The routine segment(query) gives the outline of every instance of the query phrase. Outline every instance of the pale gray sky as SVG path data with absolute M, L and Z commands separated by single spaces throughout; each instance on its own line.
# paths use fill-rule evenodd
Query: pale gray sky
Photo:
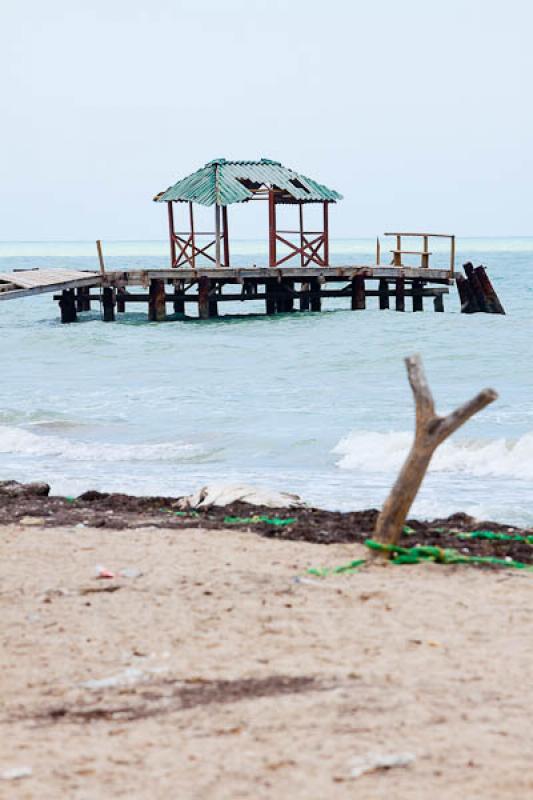
M 159 0 L 152 2 L 137 0 L 1 0 L 0 86 L 3 110 L 0 128 L 0 240 L 115 239 L 165 238 L 165 208 L 151 202 L 152 195 L 213 158 L 274 158 L 340 191 L 346 197 L 331 214 L 332 236 L 374 235 L 390 228 L 443 230 L 463 235 L 532 234 L 533 164 L 532 152 L 533 4 L 528 0 L 283 0 Z M 231 208 L 234 235 L 254 237 L 266 231 L 263 205 L 254 211 Z

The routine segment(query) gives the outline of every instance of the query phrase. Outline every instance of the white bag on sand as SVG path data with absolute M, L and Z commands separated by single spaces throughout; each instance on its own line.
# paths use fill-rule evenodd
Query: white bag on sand
M 180 509 L 184 510 L 202 508 L 208 508 L 212 506 L 225 506 L 238 501 L 258 506 L 264 506 L 272 508 L 283 508 L 300 507 L 305 505 L 298 495 L 242 484 L 212 484 L 202 488 L 194 494 L 180 499 L 177 504 Z

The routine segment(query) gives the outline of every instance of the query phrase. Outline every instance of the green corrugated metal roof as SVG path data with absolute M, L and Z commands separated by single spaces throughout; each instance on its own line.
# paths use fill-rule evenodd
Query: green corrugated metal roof
M 246 181 L 263 186 L 275 186 L 287 193 L 295 200 L 311 202 L 326 201 L 334 202 L 343 198 L 339 193 L 311 179 L 284 166 L 278 162 L 263 158 L 258 161 L 228 161 L 224 159 L 213 160 L 195 172 L 154 197 L 156 202 L 175 201 L 190 201 L 208 206 L 213 204 L 226 205 L 246 201 L 254 196 L 253 190 L 241 182 Z

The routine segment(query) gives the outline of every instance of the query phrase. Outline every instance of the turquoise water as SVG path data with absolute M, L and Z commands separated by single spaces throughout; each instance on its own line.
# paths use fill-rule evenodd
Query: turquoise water
M 79 324 L 61 327 L 51 295 L 0 303 L 2 378 L 0 397 L 0 478 L 49 480 L 54 492 L 73 494 L 92 488 L 141 494 L 183 494 L 209 482 L 245 482 L 282 488 L 299 493 L 308 502 L 331 508 L 354 509 L 380 505 L 395 476 L 411 439 L 413 408 L 402 359 L 407 354 L 421 351 L 440 412 L 447 411 L 487 385 L 498 389 L 500 399 L 470 422 L 440 450 L 413 509 L 425 517 L 461 510 L 501 520 L 533 524 L 533 377 L 531 349 L 533 334 L 533 238 L 465 239 L 458 242 L 458 265 L 466 260 L 486 264 L 508 316 L 460 315 L 455 292 L 445 299 L 446 313 L 403 314 L 371 308 L 360 314 L 347 310 L 348 300 L 328 301 L 326 313 L 267 316 L 236 316 L 250 311 L 251 303 L 222 306 L 228 317 L 199 323 L 196 319 L 147 324 L 144 307 L 121 316 L 115 324 L 102 324 L 96 309 Z M 96 267 L 92 243 L 65 243 L 0 243 L 0 271 L 24 267 Z M 105 245 L 108 268 L 167 266 L 166 242 L 118 242 Z M 373 259 L 373 240 L 334 241 L 332 263 L 370 263 Z M 232 252 L 234 265 L 265 264 L 264 242 L 236 242 Z M 446 263 L 445 250 L 435 254 L 435 263 Z

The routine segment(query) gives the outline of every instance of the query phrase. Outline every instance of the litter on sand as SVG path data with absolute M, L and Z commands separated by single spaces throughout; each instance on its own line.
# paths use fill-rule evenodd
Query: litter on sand
M 415 755 L 408 752 L 402 753 L 390 754 L 368 753 L 363 756 L 354 758 L 351 763 L 351 778 L 357 778 L 367 773 L 399 767 L 403 767 L 407 766 L 415 761 Z
M 21 766 L 19 767 L 15 767 L 4 770 L 0 773 L 0 779 L 7 781 L 17 780 L 32 776 L 32 768 L 28 766 Z
M 301 507 L 305 505 L 298 495 L 242 484 L 212 484 L 203 487 L 194 494 L 180 499 L 178 506 L 182 510 L 196 509 L 200 508 L 205 509 L 215 506 L 225 506 L 237 502 L 243 502 L 253 505 L 275 508 L 284 508 Z
M 115 675 L 99 679 L 91 679 L 79 684 L 84 688 L 95 690 L 133 685 L 143 680 L 146 676 L 146 672 L 133 667 L 126 669 L 122 672 Z
M 256 524 L 262 522 L 274 526 L 283 527 L 292 524 L 297 521 L 295 517 L 283 518 L 275 517 L 271 517 L 264 515 L 256 515 L 249 517 L 238 517 L 226 516 L 224 519 L 224 524 L 236 525 L 241 524 Z

